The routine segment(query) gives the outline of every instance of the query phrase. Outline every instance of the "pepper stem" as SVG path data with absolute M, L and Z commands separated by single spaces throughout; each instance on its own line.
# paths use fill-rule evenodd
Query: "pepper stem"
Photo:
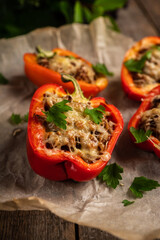
M 36 49 L 37 53 L 38 52 L 37 56 L 38 58 L 43 57 L 47 58 L 51 58 L 56 54 L 52 51 L 47 51 L 43 50 L 40 46 L 37 46 Z
M 73 93 L 71 95 L 74 97 L 78 97 L 88 101 L 89 100 L 85 98 L 81 89 L 80 86 L 75 78 L 68 74 L 63 73 L 62 75 L 61 73 L 61 77 L 62 81 L 66 83 L 71 81 L 73 84 L 75 89 Z

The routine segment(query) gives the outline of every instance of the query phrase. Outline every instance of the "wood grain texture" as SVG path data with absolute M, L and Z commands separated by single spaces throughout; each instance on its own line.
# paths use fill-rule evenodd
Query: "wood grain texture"
M 115 237 L 112 235 L 103 231 L 93 228 L 83 227 L 85 226 L 79 226 L 79 240 L 120 240 L 119 238 Z
M 158 0 L 136 0 L 136 1 L 138 5 L 144 13 L 149 18 L 152 23 L 154 27 L 156 27 L 157 30 L 160 36 L 160 1 Z
M 154 29 L 152 22 L 150 21 L 148 16 L 140 9 L 135 0 L 129 0 L 128 5 L 129 6 L 125 9 L 120 9 L 118 13 L 118 17 L 117 22 L 120 29 L 122 33 L 133 38 L 136 41 L 141 39 L 146 36 L 152 36 L 159 35 L 155 27 Z M 147 0 L 143 1 L 146 2 L 146 1 Z M 149 1 L 153 2 L 150 0 L 149 0 Z
M 75 225 L 66 221 L 62 219 L 61 219 L 50 212 L 48 211 L 16 211 L 10 212 L 4 211 L 0 211 L 0 240 L 56 240 L 75 240 Z

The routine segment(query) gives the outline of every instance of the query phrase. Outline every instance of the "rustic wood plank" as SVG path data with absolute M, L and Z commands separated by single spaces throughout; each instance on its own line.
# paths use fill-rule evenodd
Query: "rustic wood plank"
M 0 240 L 46 240 L 75 240 L 75 225 L 66 221 L 62 219 L 61 219 L 50 212 L 48 211 L 16 211 L 10 212 L 4 211 L 0 211 Z
M 115 237 L 112 235 L 103 231 L 93 228 L 83 227 L 85 226 L 79 226 L 79 240 L 119 240 L 119 238 Z
M 158 0 L 144 0 L 146 1 L 142 0 L 136 0 L 137 3 L 144 13 L 144 14 L 148 15 L 153 24 L 154 28 L 155 26 L 157 30 L 160 35 L 160 1 Z
M 129 0 L 128 3 L 128 5 L 126 9 L 121 9 L 118 11 L 118 15 L 117 22 L 120 29 L 122 33 L 126 35 L 131 37 L 136 40 L 140 40 L 142 38 L 146 36 L 153 36 L 158 35 L 158 34 L 157 30 L 153 27 L 153 25 L 150 20 L 145 13 L 141 11 L 135 0 Z M 145 5 L 146 0 L 144 2 Z M 151 2 L 153 1 L 148 0 Z

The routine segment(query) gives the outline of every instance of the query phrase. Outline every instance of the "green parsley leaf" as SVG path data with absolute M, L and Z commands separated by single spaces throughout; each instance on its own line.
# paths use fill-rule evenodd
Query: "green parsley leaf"
M 159 51 L 160 51 L 160 45 L 155 45 L 151 48 L 154 50 L 155 49 Z
M 22 116 L 19 114 L 15 114 L 13 113 L 10 118 L 10 122 L 13 124 L 18 124 L 24 122 L 28 122 L 28 114 L 30 113 L 28 113 L 23 116 Z
M 160 187 L 160 184 L 158 182 L 151 179 L 148 179 L 143 176 L 141 177 L 136 177 L 133 181 L 129 189 L 130 189 L 136 198 L 142 198 L 143 196 L 143 192 L 148 191 L 150 191 L 157 188 L 158 187 Z
M 64 100 L 62 101 L 57 103 L 52 106 L 49 110 L 50 111 L 43 112 L 47 117 L 46 121 L 47 120 L 49 122 L 54 122 L 55 125 L 65 130 L 67 127 L 66 128 L 67 123 L 65 119 L 67 118 L 65 114 L 63 113 L 65 112 L 67 112 L 73 109 L 69 106 L 65 104 L 69 102 L 68 100 Z
M 135 129 L 134 127 L 130 127 L 130 129 L 129 129 L 132 134 L 136 140 L 135 144 L 136 143 L 140 143 L 145 142 L 152 133 L 152 131 L 151 130 L 147 130 L 146 132 L 142 129 Z
M 110 187 L 114 188 L 115 189 L 119 183 L 119 180 L 123 179 L 122 178 L 120 174 L 121 173 L 123 173 L 123 168 L 118 165 L 119 164 L 114 163 L 113 164 L 107 165 L 98 176 L 98 180 L 99 179 L 103 181 L 107 183 L 106 184 Z
M 68 57 L 66 58 L 72 59 L 76 59 L 76 57 L 69 55 L 65 57 Z
M 144 67 L 146 60 L 151 58 L 151 50 L 148 51 L 142 56 L 140 60 L 130 59 L 128 61 L 124 62 L 125 67 L 129 70 L 129 71 L 134 72 L 142 73 L 142 70 Z
M 92 65 L 93 70 L 97 73 L 99 73 L 109 76 L 113 76 L 114 74 L 113 73 L 108 71 L 107 66 L 106 68 L 105 64 L 97 63 L 96 65 Z
M 0 84 L 4 84 L 3 85 L 10 83 L 9 82 L 0 72 Z
M 127 206 L 132 204 L 136 201 L 129 201 L 126 199 L 121 202 L 125 205 L 123 206 Z
M 28 122 L 28 119 L 29 113 L 26 113 L 23 117 L 23 121 L 26 122 Z
M 11 116 L 10 120 L 12 124 L 18 124 L 22 122 L 22 118 L 21 118 L 20 114 L 14 114 L 14 112 Z
M 102 121 L 103 115 L 104 112 L 105 114 L 105 107 L 101 105 L 96 108 L 90 109 L 86 108 L 84 111 L 85 114 L 90 116 L 91 120 L 97 124 L 98 124 Z

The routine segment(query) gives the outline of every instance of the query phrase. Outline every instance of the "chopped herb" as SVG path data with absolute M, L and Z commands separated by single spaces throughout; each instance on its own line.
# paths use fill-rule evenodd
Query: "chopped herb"
M 11 116 L 10 120 L 12 124 L 18 124 L 22 122 L 22 118 L 21 118 L 20 114 L 14 114 L 14 112 Z
M 10 83 L 9 82 L 0 72 L 0 84 L 4 84 L 3 85 Z
M 102 121 L 103 115 L 104 112 L 105 114 L 105 107 L 101 105 L 99 107 L 91 109 L 86 108 L 84 111 L 85 114 L 90 116 L 91 120 L 97 124 L 98 124 Z
M 24 115 L 23 118 L 24 122 L 28 122 L 28 119 L 29 113 L 28 113 Z
M 148 179 L 143 176 L 139 177 L 136 177 L 133 181 L 129 189 L 130 189 L 136 198 L 142 198 L 143 196 L 143 192 L 148 191 L 150 191 L 157 188 L 158 187 L 160 187 L 160 184 L 158 182 L 151 179 Z
M 129 201 L 126 199 L 121 202 L 125 205 L 123 206 L 127 206 L 132 204 L 136 201 Z
M 119 164 L 114 163 L 113 164 L 107 165 L 98 176 L 98 180 L 99 179 L 103 181 L 107 184 L 107 186 L 111 187 L 115 189 L 119 183 L 119 180 L 123 179 L 122 178 L 120 174 L 121 173 L 123 173 L 123 168 L 118 165 Z
M 151 57 L 152 50 L 150 50 L 146 52 L 141 58 L 141 59 L 138 60 L 134 59 L 129 59 L 128 61 L 124 62 L 125 67 L 129 70 L 129 71 L 134 72 L 142 73 L 142 71 L 144 67 L 146 60 L 150 59 Z
M 57 103 L 52 106 L 49 110 L 50 111 L 43 112 L 47 117 L 46 121 L 47 120 L 49 122 L 54 122 L 55 125 L 65 130 L 67 127 L 66 128 L 67 123 L 65 119 L 67 118 L 65 114 L 63 113 L 66 112 L 70 111 L 73 109 L 69 106 L 65 104 L 69 102 L 68 100 L 64 100 L 62 101 Z
M 93 70 L 97 73 L 99 73 L 109 76 L 113 76 L 114 74 L 113 73 L 108 71 L 107 66 L 106 68 L 105 64 L 97 63 L 96 65 L 92 65 Z
M 135 129 L 134 127 L 130 127 L 130 129 L 129 129 L 132 134 L 136 140 L 135 144 L 136 143 L 140 143 L 145 142 L 152 133 L 152 131 L 151 130 L 147 130 L 146 132 L 142 129 Z
M 15 114 L 13 113 L 10 118 L 10 122 L 13 124 L 18 124 L 24 122 L 28 122 L 28 113 L 23 116 L 22 116 L 19 114 Z
M 71 55 L 66 56 L 66 57 L 71 59 L 75 59 L 77 58 Z

